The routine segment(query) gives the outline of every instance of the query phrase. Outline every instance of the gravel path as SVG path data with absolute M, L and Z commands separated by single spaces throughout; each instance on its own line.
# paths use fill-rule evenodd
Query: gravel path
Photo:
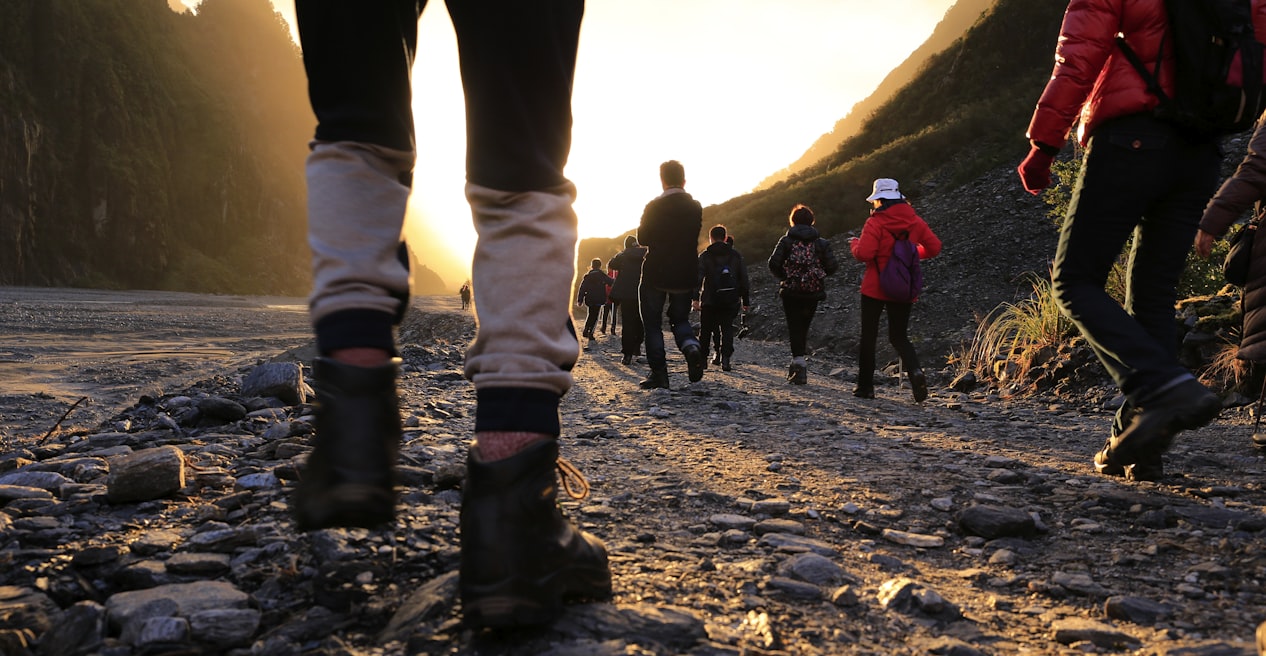
M 473 424 L 473 391 L 460 375 L 462 349 L 473 328 L 470 316 L 426 299 L 403 328 L 405 445 L 402 450 L 403 504 L 393 529 L 295 533 L 286 500 L 310 438 L 311 406 L 244 397 L 243 380 L 268 348 L 198 367 L 199 381 L 135 404 L 98 426 L 74 425 L 42 443 L 34 442 L 67 407 L 57 396 L 0 396 L 13 447 L 0 461 L 0 648 L 27 629 L 46 654 L 71 627 L 83 626 L 95 653 L 368 654 L 1074 654 L 1095 653 L 1253 655 L 1253 629 L 1266 617 L 1263 458 L 1249 446 L 1250 422 L 1241 410 L 1229 410 L 1213 426 L 1182 436 L 1166 462 L 1173 475 L 1160 483 L 1135 483 L 1096 475 L 1088 464 L 1110 421 L 1109 411 L 1075 398 L 1009 399 L 945 389 L 949 376 L 936 373 L 929 401 L 915 406 L 907 389 L 881 375 L 875 401 L 851 397 L 852 362 L 811 359 L 809 386 L 785 384 L 786 348 L 777 342 L 740 341 L 733 373 L 710 368 L 702 382 L 689 385 L 679 355 L 669 358 L 673 390 L 640 391 L 645 365 L 621 367 L 617 338 L 603 337 L 582 358 L 563 408 L 563 454 L 587 474 L 592 496 L 563 508 L 609 545 L 616 585 L 612 602 L 573 606 L 553 628 L 510 635 L 473 634 L 461 628 L 455 596 L 456 524 L 465 447 Z M 168 447 L 181 451 L 188 480 L 179 491 L 140 503 L 110 503 L 109 473 L 121 457 Z M 270 350 L 282 364 L 311 356 L 286 338 Z M 221 417 L 227 403 L 241 404 L 243 416 Z

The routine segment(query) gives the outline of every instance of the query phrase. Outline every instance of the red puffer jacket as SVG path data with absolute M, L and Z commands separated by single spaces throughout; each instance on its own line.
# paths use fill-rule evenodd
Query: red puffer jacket
M 917 245 L 920 259 L 927 259 L 938 255 L 942 248 L 941 240 L 907 202 L 900 201 L 874 211 L 864 224 L 860 238 L 850 241 L 850 249 L 854 258 L 866 265 L 861 286 L 861 294 L 880 300 L 889 300 L 882 290 L 879 281 L 879 273 L 886 265 L 891 256 L 897 233 L 906 232 L 910 241 Z
M 1168 23 L 1163 0 L 1070 0 L 1064 18 L 1056 51 L 1054 71 L 1039 100 L 1026 135 L 1034 142 L 1058 147 L 1063 145 L 1076 118 L 1080 115 L 1077 139 L 1084 146 L 1094 129 L 1106 119 L 1152 110 L 1160 101 L 1147 91 L 1145 82 L 1115 43 L 1115 36 L 1119 31 L 1143 62 L 1153 67 Z M 1173 65 L 1172 46 L 1166 45 L 1159 78 L 1164 92 L 1173 93 Z M 1266 0 L 1253 0 L 1253 20 L 1259 40 L 1266 41 Z

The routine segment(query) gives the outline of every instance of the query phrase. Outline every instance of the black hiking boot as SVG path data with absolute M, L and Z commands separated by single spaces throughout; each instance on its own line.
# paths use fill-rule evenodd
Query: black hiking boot
M 564 517 L 556 503 L 558 480 L 555 470 L 559 465 L 557 442 L 550 439 L 507 459 L 488 463 L 480 462 L 475 448 L 470 449 L 460 517 L 461 562 L 459 583 L 464 624 L 474 628 L 508 628 L 540 625 L 551 622 L 562 613 L 564 600 L 585 598 L 600 599 L 611 595 L 611 579 L 606 550 L 600 539 L 582 531 Z
M 313 365 L 318 394 L 314 448 L 300 474 L 300 479 L 293 496 L 293 511 L 298 528 L 303 531 L 332 527 L 374 527 L 393 521 L 396 495 L 394 468 L 402 432 L 397 399 L 396 382 L 400 359 L 379 367 L 367 368 L 344 364 L 325 358 L 317 358 Z
M 854 397 L 865 399 L 875 399 L 875 394 L 872 387 L 859 387 L 854 389 L 853 394 Z
M 719 350 L 713 355 L 712 364 L 714 365 L 723 364 L 723 360 Z
M 632 364 L 634 355 L 628 354 L 624 354 L 622 358 L 622 365 L 626 366 L 630 366 Z
M 790 365 L 788 375 L 788 382 L 792 384 L 801 385 L 807 384 L 807 369 L 806 365 L 794 363 Z
M 658 389 L 656 388 L 669 389 L 669 384 L 668 374 L 666 368 L 652 368 L 647 378 L 639 383 L 639 386 L 644 389 Z
M 723 356 L 721 360 L 721 366 L 722 370 L 727 372 L 732 371 L 732 367 L 731 358 L 728 356 Z
M 704 374 L 705 362 L 705 357 L 698 344 L 688 343 L 681 349 L 687 361 L 688 371 L 688 378 L 691 383 L 697 382 L 702 379 Z
M 1117 435 L 1113 436 L 1095 458 L 1096 467 L 1103 471 L 1134 464 L 1155 463 L 1170 446 L 1175 436 L 1181 431 L 1200 428 L 1216 418 L 1221 409 L 1221 399 L 1194 378 L 1182 382 L 1140 404 L 1134 417 L 1127 427 Z
M 916 403 L 922 403 L 927 397 L 929 393 L 925 374 L 920 368 L 910 372 L 908 376 L 911 384 L 913 397 Z

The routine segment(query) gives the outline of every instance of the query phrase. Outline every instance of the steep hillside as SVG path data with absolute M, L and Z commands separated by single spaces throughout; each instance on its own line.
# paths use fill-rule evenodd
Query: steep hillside
M 785 229 L 788 209 L 798 202 L 815 208 L 821 229 L 830 235 L 859 227 L 868 214 L 863 199 L 874 177 L 895 177 L 901 181 L 906 194 L 917 201 L 926 195 L 952 189 L 1022 155 L 1027 146 L 1023 133 L 1039 92 L 1051 68 L 1052 50 L 1066 3 L 1062 0 L 999 0 L 956 44 L 930 59 L 917 76 L 872 113 L 859 132 L 845 141 L 838 149 L 809 168 L 766 190 L 745 195 L 705 209 L 705 223 L 726 223 L 744 244 L 771 244 Z
M 847 139 L 857 134 L 871 114 L 914 78 L 931 57 L 944 51 L 958 40 L 997 0 L 958 0 L 946 13 L 927 40 L 886 76 L 871 95 L 856 104 L 845 117 L 837 121 L 833 129 L 816 140 L 803 155 L 787 167 L 771 175 L 757 186 L 757 190 L 766 189 L 808 168 L 833 152 Z
M 300 59 L 285 26 L 266 0 L 205 0 L 197 13 L 173 14 L 165 0 L 17 0 L 6 4 L 0 31 L 0 163 L 0 284 L 157 288 L 238 293 L 301 293 L 307 289 L 308 252 L 304 245 L 305 197 L 302 164 L 314 121 L 306 103 L 306 86 Z

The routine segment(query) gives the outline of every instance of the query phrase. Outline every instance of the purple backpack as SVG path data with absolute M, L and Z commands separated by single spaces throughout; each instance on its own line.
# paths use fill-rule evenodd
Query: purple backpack
M 880 272 L 879 279 L 880 288 L 887 300 L 895 302 L 913 303 L 923 287 L 923 278 L 917 245 L 910 241 L 908 232 L 894 233 L 895 240 L 893 248 L 887 263 Z

